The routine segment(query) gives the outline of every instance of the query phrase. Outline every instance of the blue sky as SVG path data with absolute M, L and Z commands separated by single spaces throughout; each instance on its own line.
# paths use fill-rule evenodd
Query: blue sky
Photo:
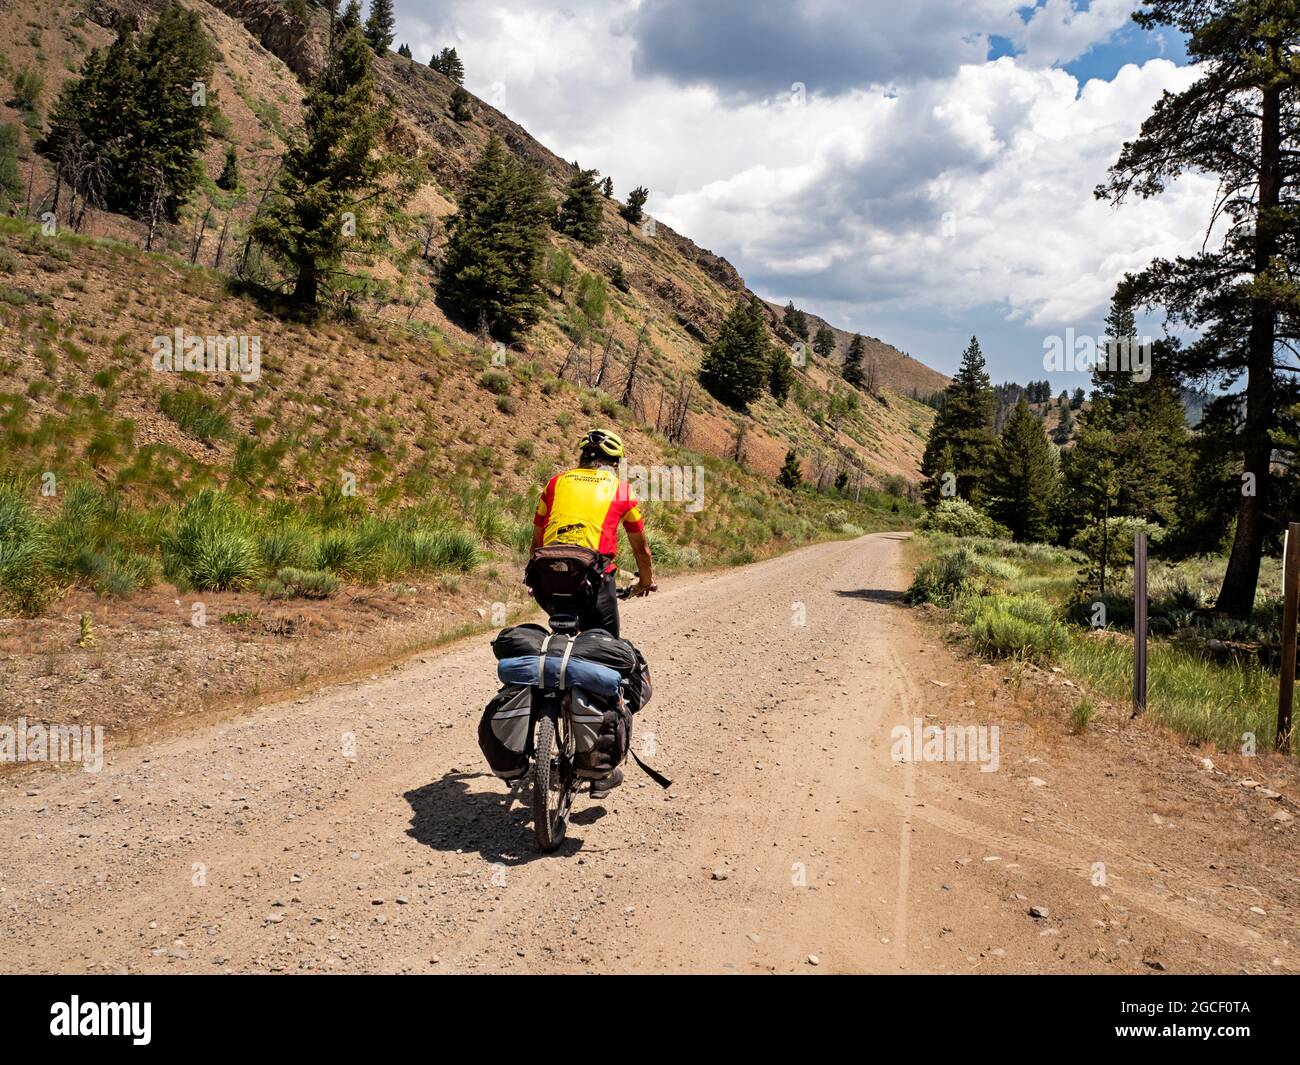
M 1182 179 L 1161 198 L 1114 209 L 1091 194 L 1162 92 L 1184 89 L 1195 78 L 1177 34 L 1145 32 L 1130 20 L 1134 0 L 908 0 L 461 0 L 398 0 L 398 36 L 421 58 L 454 44 L 467 65 L 466 87 L 495 104 L 562 156 L 612 176 L 618 195 L 641 183 L 651 188 L 650 213 L 733 263 L 757 292 L 780 303 L 790 299 L 843 327 L 883 338 L 944 372 L 953 370 L 971 334 L 979 335 L 995 380 L 1051 378 L 1058 389 L 1087 385 L 1087 374 L 1049 375 L 1042 367 L 1047 337 L 1100 333 L 1109 296 L 1123 273 L 1199 247 L 1212 202 L 1213 184 L 1199 175 Z

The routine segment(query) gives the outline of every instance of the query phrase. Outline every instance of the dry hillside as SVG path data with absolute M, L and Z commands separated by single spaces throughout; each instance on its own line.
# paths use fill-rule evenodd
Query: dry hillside
M 554 292 L 550 314 L 509 357 L 544 374 L 561 372 L 569 383 L 619 398 L 630 358 L 644 329 L 640 369 L 634 390 L 633 421 L 654 428 L 666 425 L 667 396 L 695 376 L 704 348 L 731 304 L 749 291 L 731 264 L 660 223 L 652 236 L 622 221 L 615 200 L 606 201 L 605 241 L 591 250 L 553 233 L 552 244 L 569 250 L 581 271 L 608 274 L 620 264 L 631 284 L 626 293 L 614 289 L 599 349 L 574 352 L 563 327 L 569 310 L 566 299 Z M 275 174 L 275 163 L 299 117 L 304 83 L 323 61 L 328 31 L 324 13 L 313 7 L 310 27 L 299 27 L 279 0 L 191 0 L 220 52 L 211 88 L 229 124 L 205 153 L 210 176 L 219 172 L 227 140 L 237 148 L 242 185 L 239 200 L 231 206 L 202 190 L 165 235 L 170 253 L 225 273 L 241 250 L 244 227 Z M 811 365 L 796 375 L 798 386 L 783 408 L 766 398 L 743 420 L 695 387 L 684 442 L 694 450 L 721 457 L 731 456 L 743 424 L 742 462 L 759 475 L 772 478 L 791 446 L 799 453 L 807 476 L 827 484 L 842 469 L 866 486 L 894 476 L 914 481 L 931 410 L 910 400 L 911 390 L 942 387 L 943 377 L 878 342 L 885 389 L 877 398 L 854 392 L 839 379 L 838 366 Z M 389 283 L 381 299 L 359 309 L 362 317 L 385 319 L 426 340 L 430 357 L 443 350 L 472 350 L 479 341 L 442 315 L 432 292 L 447 216 L 454 212 L 459 184 L 492 133 L 543 168 L 558 195 L 575 165 L 560 159 L 499 111 L 475 98 L 472 121 L 458 125 L 448 114 L 452 82 L 423 64 L 388 53 L 377 66 L 380 85 L 400 113 L 395 148 L 428 161 L 428 179 L 408 204 L 412 228 L 393 235 L 394 253 L 370 268 Z M 0 85 L 20 70 L 35 67 L 44 74 L 43 114 L 90 48 L 108 45 L 120 14 L 131 11 L 147 23 L 159 6 L 151 0 L 57 0 L 37 14 L 25 5 L 0 0 Z M 63 323 L 86 322 L 100 304 L 124 307 L 111 331 L 119 349 L 128 350 L 179 323 L 195 333 L 235 332 L 225 319 L 247 317 L 249 307 L 218 293 L 201 310 L 173 300 L 165 288 L 158 313 L 136 316 L 138 279 L 123 271 L 103 271 L 75 250 L 67 268 L 90 274 L 85 293 L 72 286 L 54 304 Z M 443 404 L 449 436 L 466 442 L 477 434 L 509 442 L 534 438 L 528 420 L 494 410 L 487 427 L 474 407 Z M 28 151 L 23 163 L 32 217 L 51 206 L 54 180 L 44 160 Z M 141 225 L 91 210 L 80 228 L 81 235 L 143 243 Z M 133 415 L 140 436 L 162 439 L 173 431 L 145 395 L 138 395 Z M 348 348 L 350 337 L 329 326 L 309 327 L 308 349 Z M 84 338 L 89 366 L 97 372 L 112 354 L 93 338 Z M 206 383 L 215 401 L 227 402 L 219 382 Z M 267 402 L 292 406 L 294 398 L 271 393 Z M 415 400 L 420 388 L 401 381 L 406 400 Z M 417 434 L 398 409 L 399 432 Z M 0 121 L 16 121 L 15 112 L 0 106 Z M 789 340 L 773 311 L 773 334 Z M 380 370 L 357 367 L 362 378 Z M 608 367 L 596 381 L 607 350 Z

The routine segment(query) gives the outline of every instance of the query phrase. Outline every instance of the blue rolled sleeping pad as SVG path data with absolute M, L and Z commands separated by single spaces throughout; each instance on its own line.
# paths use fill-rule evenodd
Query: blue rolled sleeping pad
M 544 657 L 536 655 L 503 659 L 498 664 L 498 677 L 502 684 L 541 688 L 555 690 L 579 687 L 596 694 L 611 697 L 618 695 L 622 678 L 618 671 L 602 664 L 570 656 L 566 665 L 561 654 L 549 654 Z M 562 665 L 564 678 L 561 683 Z

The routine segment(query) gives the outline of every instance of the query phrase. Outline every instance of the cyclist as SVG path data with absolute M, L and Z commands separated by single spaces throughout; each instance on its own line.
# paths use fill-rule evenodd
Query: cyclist
M 620 523 L 626 531 L 637 565 L 639 578 L 631 593 L 637 597 L 648 595 L 653 588 L 653 563 L 640 508 L 617 470 L 626 453 L 619 435 L 605 429 L 593 429 L 581 440 L 578 466 L 552 478 L 543 490 L 534 519 L 532 550 L 534 556 L 543 548 L 563 545 L 587 549 L 594 553 L 599 572 L 595 594 L 578 608 L 580 629 L 600 628 L 619 638 L 619 622 L 615 558 L 618 547 L 618 530 Z M 536 596 L 544 609 L 550 609 L 543 595 Z

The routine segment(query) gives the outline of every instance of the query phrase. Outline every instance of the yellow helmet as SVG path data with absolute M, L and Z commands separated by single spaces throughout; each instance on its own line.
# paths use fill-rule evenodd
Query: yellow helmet
M 580 446 L 582 454 L 608 458 L 615 460 L 622 459 L 625 453 L 623 443 L 620 437 L 611 431 L 602 429 L 592 429 L 586 435 L 581 442 Z

